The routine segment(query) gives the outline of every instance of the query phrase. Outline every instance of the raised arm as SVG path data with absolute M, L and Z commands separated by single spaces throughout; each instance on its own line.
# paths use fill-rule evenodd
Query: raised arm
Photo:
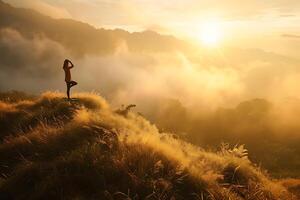
M 73 63 L 69 60 L 68 60 L 71 65 L 69 68 L 70 69 L 74 67 Z

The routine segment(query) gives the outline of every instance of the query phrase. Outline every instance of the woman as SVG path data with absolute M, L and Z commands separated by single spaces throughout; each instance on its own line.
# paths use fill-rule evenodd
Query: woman
M 72 87 L 78 84 L 77 82 L 71 80 L 71 73 L 70 68 L 71 70 L 74 66 L 72 62 L 70 60 L 66 59 L 65 60 L 63 66 L 63 67 L 65 74 L 65 80 L 67 87 L 67 94 L 69 101 L 70 99 L 70 91 L 71 87 Z

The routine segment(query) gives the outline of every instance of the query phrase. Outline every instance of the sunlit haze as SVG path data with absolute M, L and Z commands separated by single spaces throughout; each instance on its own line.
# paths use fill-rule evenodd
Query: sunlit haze
M 224 33 L 219 22 L 215 21 L 207 21 L 200 25 L 199 32 L 199 37 L 203 45 L 205 45 L 209 47 L 213 47 L 218 46 L 221 41 L 224 34 Z
M 130 199 L 135 200 L 152 199 L 251 200 L 300 200 L 300 0 L 47 0 L 0 0 L 0 199 Z
M 49 0 L 5 0 L 13 5 L 21 7 L 29 7 L 56 18 L 71 18 L 92 24 L 97 27 L 112 28 L 121 28 L 130 31 L 138 31 L 150 29 L 162 33 L 171 34 L 181 38 L 193 40 L 200 39 L 206 45 L 210 42 L 209 46 L 219 44 L 220 39 L 224 45 L 246 48 L 258 48 L 295 57 L 299 55 L 300 49 L 300 44 L 298 36 L 300 32 L 298 24 L 300 23 L 300 4 L 298 0 L 253 1 L 247 0 L 240 4 L 232 0 L 218 1 L 220 0 L 206 1 L 191 0 L 183 1 L 136 0 L 111 1 L 109 0 L 91 0 L 83 1 L 75 0 L 71 1 Z M 226 38 L 223 38 L 222 30 L 210 30 L 220 28 L 210 23 L 211 19 L 218 19 L 227 30 Z M 200 34 L 198 29 L 203 29 L 202 24 L 209 27 Z

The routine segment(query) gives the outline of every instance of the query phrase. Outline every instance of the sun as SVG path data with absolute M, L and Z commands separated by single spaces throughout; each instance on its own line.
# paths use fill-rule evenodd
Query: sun
M 208 47 L 215 47 L 219 45 L 220 41 L 222 38 L 222 32 L 220 23 L 215 21 L 210 21 L 202 24 L 201 25 L 199 29 L 199 38 L 202 44 Z

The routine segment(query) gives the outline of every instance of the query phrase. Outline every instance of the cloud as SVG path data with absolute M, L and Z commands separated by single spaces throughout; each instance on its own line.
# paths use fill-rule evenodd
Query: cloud
M 282 34 L 281 37 L 288 38 L 299 39 L 300 37 L 300 35 L 290 34 Z
M 25 37 L 14 29 L 0 29 L 0 53 L 3 57 L 0 61 L 0 90 L 18 89 L 28 91 L 41 91 L 47 87 L 51 87 L 56 82 L 53 78 L 59 75 L 61 63 L 63 61 L 64 57 L 68 55 L 67 51 L 58 43 L 44 37 L 35 37 L 30 39 Z
M 30 8 L 35 10 L 45 15 L 47 15 L 54 18 L 70 18 L 72 17 L 68 11 L 64 8 L 60 7 L 42 0 L 21 0 L 23 1 L 15 0 L 10 0 L 6 2 L 12 5 L 14 5 L 18 7 Z
M 281 14 L 278 16 L 285 18 L 296 17 L 298 15 L 292 14 Z
M 135 103 L 151 108 L 147 104 L 169 98 L 176 99 L 192 107 L 204 107 L 208 109 L 216 108 L 221 105 L 234 105 L 246 99 L 253 98 L 280 98 L 290 96 L 298 97 L 299 84 L 295 84 L 295 76 L 300 75 L 300 70 L 296 67 L 300 64 L 298 60 L 258 50 L 229 49 L 216 53 L 207 52 L 199 49 L 185 52 L 176 51 L 154 52 L 131 52 L 125 41 L 121 42 L 115 51 L 104 56 L 88 54 L 84 57 L 77 57 L 73 55 L 62 45 L 44 36 L 36 36 L 32 38 L 27 38 L 17 31 L 10 29 L 5 29 L 0 31 L 0 50 L 3 57 L 0 62 L 1 89 L 19 89 L 35 92 L 50 89 L 57 89 L 64 90 L 63 72 L 61 68 L 62 62 L 66 57 L 74 61 L 75 67 L 73 71 L 73 78 L 80 83 L 75 89 L 82 90 L 96 90 L 102 93 L 117 105 L 125 103 Z M 44 84 L 35 84 L 40 81 Z
M 239 4 L 234 0 L 229 0 L 219 1 L 220 0 L 205 1 L 194 0 L 180 1 L 139 0 L 107 1 L 100 0 L 90 1 L 72 0 L 74 1 L 61 1 L 55 0 L 51 1 L 45 0 L 26 0 L 22 1 L 12 0 L 8 2 L 19 6 L 32 8 L 46 14 L 56 17 L 72 17 L 76 19 L 85 21 L 94 25 L 99 26 L 118 25 L 123 26 L 140 25 L 141 27 L 150 26 L 155 22 L 160 22 L 162 26 L 173 25 L 177 23 L 181 24 L 189 21 L 193 21 L 209 17 L 218 17 L 229 20 L 241 20 L 257 18 L 275 12 L 279 13 L 279 15 L 291 15 L 300 10 L 300 3 L 296 0 L 289 0 L 288 2 L 281 0 L 273 1 L 269 0 L 265 1 L 255 1 L 255 2 L 248 0 L 243 1 L 243 4 Z

